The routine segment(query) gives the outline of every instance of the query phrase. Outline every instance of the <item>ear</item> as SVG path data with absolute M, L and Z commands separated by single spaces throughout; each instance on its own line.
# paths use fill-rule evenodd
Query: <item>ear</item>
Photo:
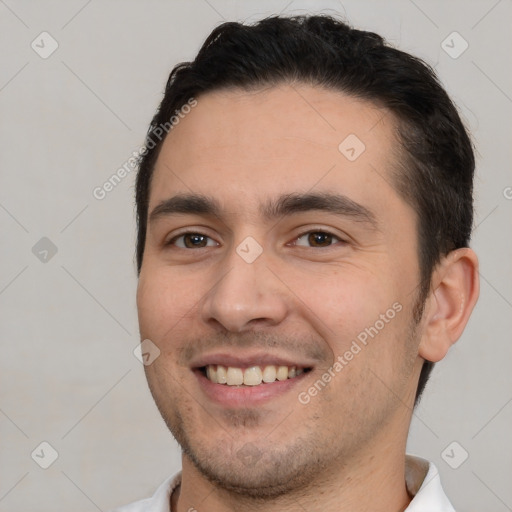
M 444 358 L 449 349 L 460 337 L 466 325 L 479 296 L 479 284 L 478 259 L 474 251 L 468 248 L 463 248 L 452 251 L 444 257 L 434 270 L 431 281 L 431 290 L 427 299 L 423 321 L 424 328 L 422 337 L 419 347 L 419 355 L 428 361 L 436 362 Z

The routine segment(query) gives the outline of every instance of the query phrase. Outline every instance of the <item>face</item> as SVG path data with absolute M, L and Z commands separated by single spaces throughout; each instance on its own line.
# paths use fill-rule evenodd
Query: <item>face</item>
M 210 93 L 197 98 L 197 104 L 167 137 L 156 163 L 150 191 L 147 237 L 137 296 L 141 339 L 149 339 L 161 353 L 145 370 L 151 391 L 166 423 L 183 448 L 184 460 L 208 479 L 229 490 L 255 496 L 276 496 L 318 478 L 329 479 L 335 469 L 364 463 L 385 447 L 405 442 L 421 361 L 418 355 L 419 331 L 414 329 L 413 314 L 419 279 L 416 215 L 391 185 L 396 143 L 393 116 L 372 104 L 321 88 L 285 85 L 252 92 L 235 90 Z

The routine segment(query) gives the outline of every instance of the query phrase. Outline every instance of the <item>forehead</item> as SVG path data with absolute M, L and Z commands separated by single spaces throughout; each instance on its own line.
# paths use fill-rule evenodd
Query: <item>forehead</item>
M 370 200 L 372 194 L 379 193 L 396 195 L 390 183 L 396 145 L 394 117 L 387 110 L 367 101 L 360 100 L 337 91 L 305 85 L 283 85 L 253 91 L 225 90 L 208 93 L 198 97 L 196 106 L 189 111 L 171 131 L 165 140 L 155 167 L 150 194 L 150 210 L 160 201 L 178 192 L 200 191 L 209 195 L 216 194 L 225 202 L 237 203 L 239 207 L 261 204 L 269 195 L 317 190 L 324 192 L 335 190 L 349 195 L 356 201 Z

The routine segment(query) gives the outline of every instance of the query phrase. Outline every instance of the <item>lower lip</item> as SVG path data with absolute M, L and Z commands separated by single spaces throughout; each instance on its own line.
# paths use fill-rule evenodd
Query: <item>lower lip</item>
M 260 405 L 268 402 L 288 392 L 303 380 L 309 372 L 300 374 L 299 376 L 283 381 L 276 381 L 272 383 L 262 383 L 256 386 L 230 386 L 226 384 L 217 384 L 210 381 L 199 369 L 193 370 L 198 380 L 200 387 L 210 400 L 224 407 L 243 407 Z

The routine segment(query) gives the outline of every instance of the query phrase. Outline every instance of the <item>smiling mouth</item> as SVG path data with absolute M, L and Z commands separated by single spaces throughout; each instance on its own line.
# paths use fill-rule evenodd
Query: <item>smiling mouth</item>
M 216 384 L 224 384 L 228 386 L 257 386 L 263 384 L 270 384 L 277 381 L 284 381 L 295 378 L 312 370 L 312 368 L 306 367 L 269 365 L 261 366 L 250 366 L 246 368 L 235 367 L 219 365 L 207 365 L 197 369 L 210 381 Z

